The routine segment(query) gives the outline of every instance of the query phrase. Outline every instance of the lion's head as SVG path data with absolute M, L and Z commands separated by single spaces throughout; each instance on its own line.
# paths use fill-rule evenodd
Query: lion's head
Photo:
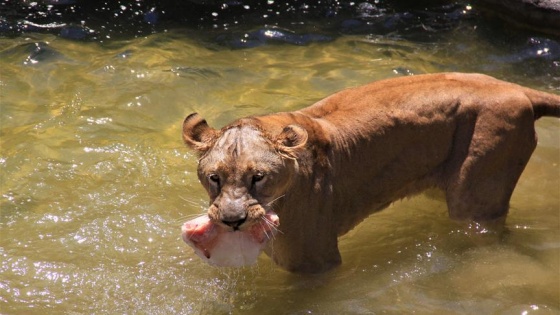
M 272 211 L 273 202 L 282 198 L 291 183 L 293 175 L 297 172 L 298 165 L 296 159 L 297 151 L 304 147 L 308 136 L 306 130 L 297 125 L 289 125 L 284 127 L 276 134 L 272 131 L 264 129 L 257 121 L 250 118 L 237 121 L 219 130 L 213 129 L 195 112 L 186 118 L 183 125 L 183 138 L 186 144 L 199 154 L 198 175 L 200 181 L 208 193 L 210 199 L 208 215 L 212 222 L 232 230 L 246 230 L 258 222 L 268 213 Z

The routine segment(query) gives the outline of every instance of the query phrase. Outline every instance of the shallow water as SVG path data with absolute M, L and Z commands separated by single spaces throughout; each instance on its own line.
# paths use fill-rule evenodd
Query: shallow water
M 0 88 L 1 114 L 0 311 L 5 314 L 112 313 L 179 314 L 203 313 L 288 314 L 456 313 L 557 314 L 560 310 L 560 136 L 558 119 L 544 118 L 538 121 L 539 144 L 514 194 L 507 224 L 508 232 L 501 237 L 473 235 L 447 218 L 445 205 L 437 194 L 429 193 L 397 203 L 368 219 L 340 240 L 344 264 L 333 272 L 312 276 L 293 275 L 279 269 L 264 255 L 253 268 L 220 269 L 204 265 L 180 239 L 180 224 L 204 211 L 206 196 L 195 176 L 196 158 L 182 145 L 180 132 L 183 117 L 196 110 L 218 127 L 240 116 L 298 109 L 338 90 L 388 77 L 443 71 L 478 71 L 539 89 L 560 93 L 560 51 L 541 52 L 556 43 L 536 34 L 492 30 L 490 26 L 475 20 L 428 40 L 403 39 L 397 36 L 343 35 L 334 40 L 302 46 L 283 44 L 233 50 L 206 41 L 204 36 L 193 31 L 172 30 L 140 38 L 106 42 L 71 41 L 47 34 L 29 34 L 14 38 L 0 38 Z

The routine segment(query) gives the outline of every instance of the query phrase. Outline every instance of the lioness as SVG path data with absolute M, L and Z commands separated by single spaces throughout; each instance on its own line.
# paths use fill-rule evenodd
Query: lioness
M 396 200 L 435 187 L 445 192 L 449 215 L 454 220 L 493 221 L 505 220 L 511 196 L 517 181 L 537 144 L 534 121 L 542 116 L 560 117 L 560 96 L 537 91 L 480 74 L 443 73 L 395 78 L 341 91 L 301 110 L 240 119 L 218 130 L 213 129 L 196 112 L 184 119 L 183 134 L 184 142 L 199 154 L 198 177 L 210 196 L 208 221 L 224 230 L 243 231 L 263 222 L 261 218 L 275 210 L 280 220 L 280 231 L 264 250 L 281 267 L 294 272 L 323 272 L 341 264 L 341 259 L 336 240 L 371 214 L 384 208 Z

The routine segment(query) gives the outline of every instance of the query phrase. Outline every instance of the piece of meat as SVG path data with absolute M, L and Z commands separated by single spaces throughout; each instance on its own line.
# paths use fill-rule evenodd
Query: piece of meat
M 279 224 L 279 218 L 275 213 L 270 212 L 265 215 L 261 221 L 241 230 L 233 231 L 220 225 L 214 224 L 207 215 L 203 215 L 187 222 L 182 226 L 182 236 L 184 241 L 193 248 L 196 254 L 209 264 L 224 267 L 237 267 L 254 264 L 258 256 L 263 249 L 276 232 Z

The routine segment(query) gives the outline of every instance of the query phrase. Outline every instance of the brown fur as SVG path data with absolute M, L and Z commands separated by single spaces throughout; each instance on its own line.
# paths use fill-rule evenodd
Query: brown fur
M 384 208 L 394 201 L 432 187 L 445 191 L 450 218 L 458 220 L 492 221 L 505 219 L 513 190 L 536 145 L 534 120 L 542 116 L 560 116 L 560 96 L 537 91 L 478 74 L 443 73 L 389 79 L 342 91 L 301 110 L 240 119 L 218 131 L 211 128 L 195 113 L 185 119 L 183 136 L 186 143 L 201 155 L 198 172 L 201 182 L 209 192 L 210 200 L 209 216 L 214 222 L 230 225 L 235 229 L 245 229 L 271 208 L 279 214 L 281 231 L 271 243 L 268 253 L 277 264 L 291 271 L 302 272 L 322 272 L 340 264 L 341 260 L 337 245 L 337 237 L 347 232 L 372 213 Z

